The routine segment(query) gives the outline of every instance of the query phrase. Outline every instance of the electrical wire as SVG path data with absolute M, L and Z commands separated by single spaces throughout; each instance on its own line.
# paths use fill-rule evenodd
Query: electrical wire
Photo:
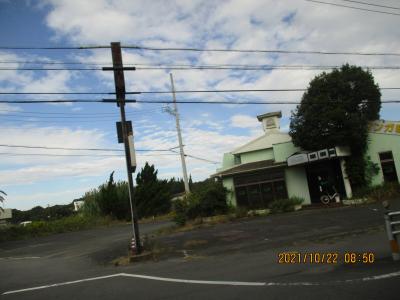
M 157 67 L 137 67 L 136 70 L 181 70 L 179 71 L 188 70 L 221 70 L 244 71 L 259 71 L 282 70 L 289 70 L 293 71 L 306 70 L 328 70 L 340 67 L 341 66 L 264 66 L 242 67 L 234 67 L 226 66 L 228 67 L 196 66 L 178 67 L 176 66 L 161 66 Z M 360 66 L 363 68 L 374 70 L 396 70 L 400 69 L 400 66 Z M 0 70 L 4 70 L 1 67 Z
M 265 70 L 274 69 L 325 69 L 340 68 L 340 65 L 279 65 L 261 64 L 257 65 L 247 64 L 207 64 L 203 65 L 197 64 L 166 64 L 160 63 L 156 64 L 132 63 L 124 63 L 124 65 L 142 66 L 136 69 L 148 70 L 149 69 L 176 69 L 180 70 L 185 69 L 228 69 L 248 70 L 267 69 Z M 0 64 L 20 63 L 21 64 L 31 64 L 54 65 L 54 64 L 61 65 L 105 65 L 100 63 L 65 62 L 42 62 L 20 61 L 0 61 Z M 374 69 L 400 68 L 399 66 L 359 66 L 363 68 Z M 22 70 L 26 68 L 16 68 L 0 68 L 0 69 L 13 70 Z M 48 70 L 50 69 L 34 67 L 36 68 L 28 68 L 26 69 L 43 70 Z M 91 68 L 79 68 L 78 70 L 84 69 L 85 70 L 94 70 Z M 76 70 L 71 68 L 62 68 L 62 70 Z M 52 68 L 49 70 L 61 70 L 61 68 Z M 94 68 L 96 70 L 101 68 Z
M 280 89 L 232 89 L 210 90 L 178 90 L 174 93 L 221 93 L 254 92 L 294 92 L 305 91 L 308 89 L 302 88 L 284 88 Z M 112 95 L 116 92 L 0 92 L 0 95 L 90 95 Z M 143 94 L 171 94 L 171 91 L 146 91 L 130 92 L 128 91 L 124 94 L 128 95 Z M 400 90 L 400 87 L 383 87 L 379 90 Z
M 219 100 L 213 101 L 202 101 L 198 100 L 186 101 L 182 101 L 178 100 L 176 103 L 185 104 L 226 104 L 243 105 L 252 104 L 256 105 L 271 104 L 301 104 L 297 101 L 223 101 Z M 34 104 L 57 103 L 82 103 L 80 102 L 89 103 L 116 103 L 117 101 L 112 99 L 94 100 L 82 100 L 75 99 L 71 100 L 0 100 L 0 103 L 17 104 Z M 169 100 L 133 100 L 127 99 L 124 103 L 135 103 L 158 104 L 171 104 L 175 102 Z M 381 103 L 400 103 L 400 100 L 381 100 Z
M 118 151 L 122 152 L 125 151 L 121 149 L 105 148 L 85 148 L 57 147 L 41 146 L 21 145 L 1 144 L 0 143 L 0 147 L 15 148 L 39 149 L 54 150 L 61 150 L 82 151 Z M 171 150 L 169 149 L 135 149 L 135 151 L 142 152 L 166 152 Z
M 400 16 L 400 13 L 389 12 L 383 11 L 374 10 L 365 8 L 358 7 L 346 5 L 336 3 L 319 1 L 313 0 L 306 0 L 304 1 L 311 2 L 320 4 L 324 4 L 333 6 L 342 7 L 359 10 L 365 11 L 378 13 L 392 15 Z
M 108 115 L 94 114 L 88 115 L 78 114 L 60 115 L 63 113 L 51 113 L 33 112 L 29 112 L 21 111 L 21 112 L 9 110 L 0 110 L 0 112 L 11 112 L 11 113 L 0 115 L 2 117 L 17 117 L 30 118 L 53 119 L 83 119 L 84 122 L 87 119 L 104 120 L 115 120 L 116 117 L 118 117 L 118 113 Z M 158 111 L 158 109 L 153 109 L 149 110 L 144 110 L 139 112 L 135 112 L 127 113 L 126 116 L 138 116 L 152 114 Z M 88 120 L 86 121 L 92 121 Z
M 219 162 L 212 161 L 204 158 L 192 155 L 185 153 L 184 154 L 185 157 L 189 157 L 195 159 L 207 162 L 214 164 L 219 164 Z M 180 155 L 180 153 L 171 149 L 170 150 L 170 151 L 178 155 Z
M 260 71 L 283 70 L 299 71 L 308 70 L 326 70 L 335 69 L 341 66 L 273 66 L 250 66 L 244 67 L 222 66 L 194 66 L 163 66 L 141 67 L 137 67 L 134 69 L 143 71 L 166 70 L 178 70 L 182 71 L 189 70 L 220 70 L 243 71 Z M 0 68 L 0 71 L 95 71 L 93 70 L 101 71 L 101 68 L 24 68 Z M 373 70 L 399 70 L 400 66 L 360 66 L 363 68 Z
M 38 146 L 20 145 L 0 144 L 0 147 L 13 148 L 35 149 L 56 150 L 84 151 L 117 151 L 121 152 L 125 150 L 120 149 L 104 148 L 80 148 L 58 147 Z M 112 155 L 98 154 L 94 155 L 90 154 L 58 154 L 36 153 L 2 153 L 0 151 L 0 155 L 13 155 L 17 156 L 20 155 L 24 155 L 31 156 L 29 155 L 40 156 L 114 156 L 121 157 L 121 155 Z M 171 149 L 135 149 L 135 151 L 140 152 L 173 152 L 173 154 L 139 154 L 141 156 L 156 156 L 179 155 L 179 153 Z M 213 161 L 207 159 L 192 155 L 186 153 L 185 156 L 204 161 L 216 164 L 220 163 Z
M 7 50 L 83 50 L 100 49 L 104 49 L 111 48 L 111 46 L 107 45 L 98 45 L 96 46 L 74 46 L 50 47 L 52 46 L 42 47 L 22 46 L 0 46 L 0 49 Z
M 306 54 L 329 55 L 344 55 L 367 56 L 400 56 L 400 53 L 382 52 L 355 52 L 333 51 L 325 51 L 303 50 L 281 50 L 275 49 L 271 50 L 255 49 L 234 49 L 200 48 L 182 48 L 150 47 L 135 45 L 125 45 L 120 48 L 141 50 L 160 51 L 181 51 L 204 52 L 223 52 L 246 53 L 261 53 L 292 54 Z
M 56 154 L 48 153 L 50 154 L 42 153 L 20 153 L 4 152 L 0 152 L 0 155 L 17 156 L 32 156 L 59 157 L 118 157 L 122 158 L 125 156 L 121 155 L 103 154 L 95 154 L 97 155 L 89 154 Z M 169 153 L 165 154 L 138 154 L 138 156 L 175 156 L 178 154 L 172 154 Z
M 1 95 L 107 95 L 112 95 L 116 93 L 114 92 L 0 92 Z
M 348 2 L 360 4 L 371 6 L 380 7 L 384 8 L 400 10 L 400 7 L 396 7 L 383 5 L 379 4 L 375 4 L 368 2 L 361 1 L 347 0 L 342 0 L 340 1 L 347 2 Z
M 356 52 L 334 51 L 326 51 L 304 50 L 286 50 L 270 49 L 272 50 L 264 49 L 223 49 L 209 48 L 211 49 L 203 48 L 189 48 L 181 47 L 183 48 L 174 47 L 176 48 L 142 46 L 138 45 L 122 45 L 121 48 L 128 49 L 142 50 L 157 51 L 183 51 L 206 52 L 227 52 L 250 53 L 266 53 L 289 54 L 306 54 L 329 55 L 345 55 L 368 56 L 400 56 L 400 53 L 382 52 Z M 103 49 L 110 48 L 110 46 L 100 46 L 90 46 L 68 47 L 22 47 L 4 46 L 0 46 L 0 50 L 71 50 L 94 49 Z M 312 1 L 310 0 L 304 0 L 307 1 Z
M 102 69 L 100 68 L 0 68 L 0 71 L 92 71 L 96 70 L 98 71 L 102 71 Z

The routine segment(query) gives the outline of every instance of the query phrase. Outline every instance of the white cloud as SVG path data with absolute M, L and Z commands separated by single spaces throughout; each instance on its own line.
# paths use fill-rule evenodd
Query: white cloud
M 7 186 L 36 183 L 38 182 L 52 180 L 58 178 L 65 178 L 98 176 L 102 174 L 110 173 L 110 171 L 123 167 L 123 156 L 119 158 L 115 157 L 111 158 L 95 159 L 86 158 L 86 161 L 74 162 L 62 162 L 58 161 L 54 164 L 44 164 L 27 167 L 27 165 L 18 169 L 6 170 L 0 171 L 0 180 L 3 186 Z
M 269 0 L 184 1 L 104 0 L 81 1 L 75 0 L 44 0 L 40 2 L 46 9 L 45 23 L 54 34 L 53 41 L 77 45 L 107 45 L 112 41 L 120 41 L 124 44 L 135 44 L 165 47 L 189 47 L 212 48 L 313 50 L 344 51 L 397 52 L 400 46 L 397 17 L 313 4 L 305 1 Z M 207 52 L 141 51 L 123 49 L 124 64 L 137 64 L 138 71 L 125 73 L 126 89 L 130 91 L 170 90 L 169 70 L 140 70 L 140 64 L 259 64 L 300 65 L 340 65 L 344 63 L 363 65 L 397 65 L 397 58 L 385 56 L 334 56 L 293 54 L 289 55 L 260 53 L 256 54 Z M 191 108 L 182 113 L 182 125 L 186 153 L 221 162 L 223 153 L 231 150 L 262 133 L 261 126 L 254 115 L 277 110 L 281 110 L 285 119 L 290 115 L 293 105 L 271 105 L 257 105 L 258 113 L 246 106 L 209 106 L 202 111 Z M 306 88 L 310 80 L 321 71 L 315 70 L 232 71 L 226 70 L 173 70 L 176 90 L 302 88 Z M 44 172 L 47 179 L 73 177 L 79 180 L 105 172 L 112 168 L 124 169 L 123 161 L 116 158 L 77 158 L 21 157 L 11 159 L 2 157 L 1 163 L 7 166 L 0 171 L 0 179 L 9 182 L 39 182 L 38 172 Z M 72 129 L 56 127 L 39 127 L 35 125 L 14 129 L 7 127 L 0 127 L 0 138 L 3 143 L 42 144 L 76 147 L 104 147 L 110 144 L 108 133 L 94 130 Z M 34 91 L 59 92 L 91 90 L 92 86 L 84 86 L 83 73 L 64 71 L 38 73 L 17 71 L 0 72 L 0 91 Z M 145 110 L 147 105 L 132 104 L 127 107 L 147 115 L 145 119 L 135 120 L 136 148 L 155 149 L 167 149 L 178 145 L 173 117 L 169 119 Z M 272 93 L 254 92 L 239 94 L 213 94 L 209 93 L 177 94 L 178 99 L 219 100 L 299 101 L 303 92 Z M 160 170 L 160 176 L 181 176 L 179 156 L 162 156 L 154 152 L 138 156 L 139 168 L 147 161 L 155 164 Z M 94 63 L 111 63 L 110 50 L 77 51 L 63 59 Z M 187 157 L 188 167 L 195 179 L 203 179 L 215 171 L 215 165 Z M 396 87 L 400 79 L 398 71 L 372 71 L 380 87 Z M 114 89 L 113 73 L 95 71 L 96 87 L 107 92 Z M 38 56 L 1 51 L 0 60 L 51 60 L 44 55 Z M 137 99 L 156 99 L 171 100 L 171 94 L 163 95 L 138 95 Z M 382 115 L 397 116 L 398 106 L 383 106 Z M 384 90 L 383 99 L 398 99 L 398 91 Z M 1 105 L 0 110 L 17 110 L 15 106 Z M 238 128 L 242 128 L 243 135 L 233 134 Z M 16 153 L 27 152 L 22 149 L 12 149 Z M 70 107 L 74 112 L 80 107 Z M 46 150 L 34 150 L 42 154 Z M 56 151 L 67 154 L 72 151 Z M 21 64 L 10 64 L 11 68 Z M 229 111 L 234 115 L 226 117 Z M 9 168 L 13 163 L 17 168 Z
M 17 106 L 8 104 L 6 103 L 0 103 L 0 115 L 3 114 L 8 114 L 14 112 L 21 111 L 21 108 Z
M 240 114 L 236 114 L 238 115 L 233 115 L 230 120 L 231 122 L 231 124 L 229 124 L 233 127 L 244 128 L 250 128 L 252 129 L 257 128 L 261 126 L 261 124 L 257 119 L 257 118 L 252 116 Z
M 33 194 L 19 194 L 19 195 L 11 193 L 8 194 L 6 205 L 9 207 L 20 209 L 28 209 L 34 206 L 40 206 L 44 207 L 48 205 L 63 204 L 67 204 L 72 202 L 72 200 L 77 198 L 83 195 L 87 191 L 87 187 L 81 187 L 79 188 L 60 191 L 54 192 L 40 192 Z

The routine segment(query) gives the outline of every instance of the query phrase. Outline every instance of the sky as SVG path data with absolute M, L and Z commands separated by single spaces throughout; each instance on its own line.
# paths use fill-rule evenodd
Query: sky
M 300 0 L 230 0 L 222 1 L 174 0 L 168 1 L 110 0 L 0 0 L 0 47 L 49 47 L 104 45 L 114 42 L 152 47 L 303 50 L 357 52 L 400 52 L 400 16 L 359 10 Z M 117 180 L 125 180 L 126 174 L 122 145 L 117 142 L 115 122 L 119 120 L 119 110 L 115 104 L 89 103 L 61 104 L 0 104 L 0 144 L 76 148 L 108 148 L 117 150 L 105 152 L 17 148 L 0 146 L 0 189 L 8 194 L 5 207 L 27 209 L 39 205 L 43 206 L 68 203 L 106 181 L 113 170 Z M 171 91 L 169 72 L 173 73 L 176 90 L 245 89 L 276 89 L 307 88 L 309 82 L 321 70 L 271 70 L 267 71 L 221 70 L 147 70 L 138 68 L 146 64 L 203 65 L 217 64 L 242 65 L 339 65 L 346 63 L 367 66 L 399 66 L 399 56 L 370 56 L 170 51 L 123 49 L 123 63 L 137 65 L 138 71 L 125 71 L 126 91 Z M 291 112 L 296 105 L 265 104 L 261 105 L 229 105 L 179 104 L 185 153 L 213 161 L 207 162 L 187 157 L 188 170 L 194 181 L 206 179 L 219 167 L 223 154 L 263 134 L 257 115 L 278 110 L 282 110 L 281 130 L 288 131 Z M 64 70 L 0 70 L 0 92 L 114 92 L 113 73 L 99 70 L 84 71 Z M 174 117 L 166 112 L 165 104 L 127 104 L 127 118 L 133 122 L 136 149 L 168 149 L 178 146 Z M 77 62 L 85 65 L 47 65 L 47 67 L 93 67 L 110 66 L 111 60 L 110 49 L 87 50 L 0 50 L 0 68 L 44 67 L 30 62 Z M 177 100 L 288 101 L 300 101 L 303 92 L 252 92 L 248 93 L 199 93 L 177 94 Z M 169 152 L 137 152 L 138 170 L 147 162 L 156 166 L 160 178 L 183 177 L 179 156 Z M 102 95 L 0 95 L 2 100 L 49 99 L 101 99 Z M 379 87 L 400 87 L 400 70 L 371 70 Z M 400 105 L 384 104 L 381 111 L 381 119 L 399 120 Z M 129 98 L 140 100 L 172 100 L 171 94 L 142 94 Z M 400 10 L 375 7 L 338 0 L 329 0 L 329 2 L 396 13 Z M 399 99 L 400 90 L 382 90 L 382 99 L 388 100 Z M 378 4 L 400 7 L 399 1 L 384 0 Z M 37 154 L 63 155 L 67 156 L 45 156 Z

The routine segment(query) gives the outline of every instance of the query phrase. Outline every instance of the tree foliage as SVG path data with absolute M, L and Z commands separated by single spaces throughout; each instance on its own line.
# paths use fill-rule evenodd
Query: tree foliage
M 128 220 L 130 217 L 130 207 L 128 189 L 127 183 L 122 181 L 116 182 L 114 180 L 114 172 L 112 172 L 108 181 L 97 188 L 85 193 L 82 199 L 84 202 L 82 209 L 82 213 L 87 216 L 90 217 L 101 215 L 102 216 L 110 216 L 115 219 L 123 219 Z
M 145 165 L 137 175 L 136 180 L 137 185 L 135 191 L 135 196 L 138 213 L 140 217 L 159 215 L 168 212 L 170 208 L 170 200 L 171 196 L 170 187 L 166 180 L 160 180 L 156 177 L 158 172 L 153 165 L 149 165 L 146 161 Z
M 228 210 L 226 199 L 227 190 L 223 186 L 221 182 L 216 182 L 211 179 L 208 179 L 201 182 L 194 183 L 193 186 L 192 192 L 182 200 L 178 200 L 174 202 L 175 217 L 174 220 L 179 225 L 184 225 L 187 220 L 199 217 L 206 217 L 226 213 Z
M 16 224 L 25 221 L 49 221 L 56 220 L 71 216 L 74 214 L 74 207 L 73 203 L 65 205 L 57 205 L 51 206 L 44 208 L 40 206 L 36 206 L 29 210 L 23 211 L 15 209 L 12 210 L 12 217 L 11 222 Z
M 368 144 L 368 123 L 379 118 L 379 113 L 381 105 L 381 93 L 370 71 L 364 71 L 362 68 L 346 64 L 339 69 L 335 69 L 329 73 L 324 72 L 313 79 L 303 96 L 300 104 L 292 114 L 289 133 L 295 145 L 307 150 L 315 150 L 337 146 L 349 146 L 352 152 L 351 158 L 346 161 L 347 170 L 352 183 L 356 185 L 362 185 L 366 183 L 366 165 L 364 157 Z

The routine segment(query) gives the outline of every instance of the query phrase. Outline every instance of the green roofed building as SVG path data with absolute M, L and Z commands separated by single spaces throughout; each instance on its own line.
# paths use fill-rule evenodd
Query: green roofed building
M 243 206 L 256 209 L 266 207 L 273 200 L 291 197 L 300 197 L 304 199 L 304 204 L 319 203 L 322 195 L 327 192 L 322 187 L 322 182 L 328 182 L 333 195 L 333 187 L 340 195 L 340 199 L 352 198 L 352 188 L 345 170 L 345 158 L 352 155 L 347 147 L 339 146 L 312 152 L 302 150 L 294 145 L 288 133 L 280 131 L 280 124 L 281 112 L 273 112 L 257 116 L 264 130 L 263 135 L 229 152 L 224 154 L 221 168 L 212 176 L 221 179 L 228 192 L 228 202 L 235 206 Z M 392 122 L 380 120 L 372 123 L 370 127 L 368 154 L 373 162 L 378 164 L 380 168 L 379 173 L 372 178 L 372 185 L 378 185 L 384 182 L 395 181 L 399 182 L 400 174 L 400 122 Z

